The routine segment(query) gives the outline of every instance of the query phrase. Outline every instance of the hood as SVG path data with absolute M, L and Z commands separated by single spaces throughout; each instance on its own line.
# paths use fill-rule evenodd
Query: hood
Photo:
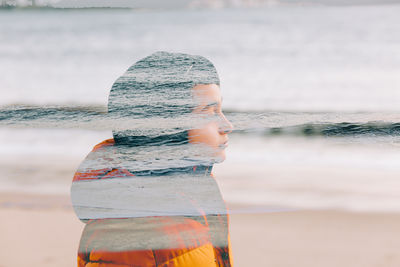
M 220 82 L 214 65 L 204 57 L 179 53 L 157 52 L 132 65 L 113 85 L 109 96 L 108 105 L 109 115 L 113 122 L 113 135 L 116 145 L 135 146 L 181 145 L 188 142 L 187 131 L 197 125 L 191 117 L 191 113 L 194 106 L 191 89 L 198 84 L 219 84 Z

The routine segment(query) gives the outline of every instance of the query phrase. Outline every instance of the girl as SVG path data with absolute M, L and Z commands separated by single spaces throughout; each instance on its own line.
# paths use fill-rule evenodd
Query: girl
M 78 266 L 232 266 L 228 229 L 228 214 L 217 185 L 211 174 L 213 164 L 224 160 L 228 139 L 232 126 L 221 111 L 221 98 L 218 75 L 212 63 L 203 57 L 177 53 L 157 52 L 135 63 L 114 84 L 111 90 L 108 105 L 110 118 L 108 122 L 113 127 L 113 138 L 98 144 L 87 157 L 76 172 L 71 189 L 71 198 L 78 217 L 86 223 L 78 250 Z

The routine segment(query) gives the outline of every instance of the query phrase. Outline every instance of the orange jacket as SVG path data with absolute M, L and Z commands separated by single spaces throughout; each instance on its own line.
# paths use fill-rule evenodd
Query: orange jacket
M 152 217 L 130 218 L 97 219 L 88 221 L 83 232 L 78 253 L 78 267 L 84 267 L 151 266 L 177 266 L 181 267 L 188 266 L 232 266 L 228 230 L 228 218 L 226 214 L 214 215 L 207 215 L 201 216 L 158 216 Z M 76 172 L 73 182 L 95 179 L 104 179 L 116 177 L 129 177 L 134 175 L 127 170 L 118 168 L 103 168 L 105 169 Z M 95 146 L 92 152 L 107 146 L 114 146 L 114 139 L 108 139 Z M 155 240 L 152 244 L 148 244 L 151 240 Z

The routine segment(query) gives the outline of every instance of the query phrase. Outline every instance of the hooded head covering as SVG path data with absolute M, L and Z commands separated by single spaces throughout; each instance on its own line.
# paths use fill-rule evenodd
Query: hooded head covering
M 113 85 L 109 96 L 108 111 L 110 116 L 120 122 L 113 125 L 113 135 L 116 145 L 135 146 L 171 145 L 188 143 L 187 131 L 195 126 L 190 118 L 192 110 L 195 105 L 192 96 L 191 88 L 199 84 L 220 84 L 217 72 L 213 64 L 204 57 L 179 53 L 157 52 L 133 64 Z

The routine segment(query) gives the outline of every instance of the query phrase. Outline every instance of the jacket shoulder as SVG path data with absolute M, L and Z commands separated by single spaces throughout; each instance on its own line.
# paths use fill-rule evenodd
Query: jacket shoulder
M 109 146 L 111 146 L 115 145 L 115 143 L 114 139 L 110 138 L 112 139 L 109 139 L 105 140 L 98 144 L 94 146 L 94 148 L 92 149 L 92 153 L 93 152 L 100 149 L 101 148 Z

